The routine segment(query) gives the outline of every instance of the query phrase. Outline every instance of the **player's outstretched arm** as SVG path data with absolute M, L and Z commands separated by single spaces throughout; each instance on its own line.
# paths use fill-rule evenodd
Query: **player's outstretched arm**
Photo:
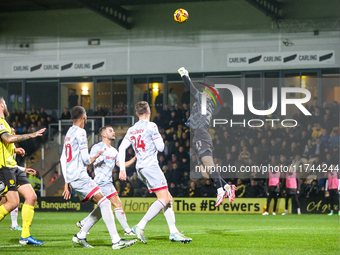
M 128 139 L 123 139 L 123 140 L 120 146 L 119 147 L 119 151 L 118 155 L 120 163 L 121 162 L 125 162 L 125 156 L 126 150 L 130 145 L 131 144 Z M 127 180 L 126 179 L 126 166 L 125 164 L 121 164 L 120 167 L 119 179 L 123 181 Z
M 136 156 L 133 157 L 133 158 L 128 161 L 125 162 L 125 168 L 127 168 L 131 166 L 136 160 Z M 120 163 L 118 162 L 115 164 L 119 167 L 120 167 Z
M 20 170 L 27 173 L 32 175 L 36 175 L 36 170 L 35 170 L 31 168 L 26 168 L 19 166 L 18 165 L 19 170 Z
M 195 99 L 197 100 L 197 98 L 200 94 L 200 93 L 192 83 L 187 70 L 183 67 L 182 66 L 179 70 L 178 68 L 178 73 L 181 75 L 183 82 L 185 86 L 190 92 Z
M 90 158 L 90 161 L 92 165 L 98 157 L 105 151 L 102 150 L 98 152 L 95 156 Z
M 6 143 L 10 143 L 21 142 L 31 138 L 36 138 L 34 137 L 42 136 L 46 128 L 42 128 L 44 129 L 40 129 L 40 130 L 33 133 L 21 135 L 10 135 L 9 133 L 5 133 L 1 135 L 2 139 L 5 140 Z

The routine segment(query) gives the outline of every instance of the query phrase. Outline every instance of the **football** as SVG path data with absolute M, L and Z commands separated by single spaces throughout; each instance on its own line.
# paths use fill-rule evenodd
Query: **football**
M 184 9 L 180 8 L 181 9 L 177 9 L 174 14 L 174 20 L 180 23 L 186 22 L 189 17 L 189 16 L 188 12 Z

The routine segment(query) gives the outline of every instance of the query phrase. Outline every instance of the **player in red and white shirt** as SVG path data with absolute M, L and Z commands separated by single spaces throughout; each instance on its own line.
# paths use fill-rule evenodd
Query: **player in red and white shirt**
M 73 126 L 69 128 L 64 141 L 63 151 L 60 160 L 64 178 L 65 180 L 65 185 L 63 195 L 65 199 L 69 199 L 71 196 L 71 188 L 74 189 L 83 203 L 89 201 L 97 204 L 100 210 L 93 210 L 82 228 L 72 239 L 73 242 L 78 244 L 85 248 L 94 248 L 86 242 L 86 237 L 87 233 L 95 223 L 103 217 L 105 223 L 109 232 L 112 242 L 112 249 L 121 249 L 134 244 L 136 240 L 128 241 L 123 241 L 118 234 L 116 228 L 110 201 L 103 195 L 98 185 L 91 179 L 87 173 L 87 165 L 91 165 L 104 151 L 99 151 L 94 157 L 90 158 L 88 151 L 87 138 L 86 131 L 83 129 L 87 119 L 86 113 L 84 108 L 80 106 L 74 106 L 71 111 L 71 117 L 73 121 Z
M 188 243 L 192 241 L 192 239 L 179 233 L 175 224 L 175 217 L 172 205 L 172 197 L 168 190 L 167 181 L 162 171 L 159 166 L 157 158 L 157 153 L 164 150 L 164 144 L 156 124 L 150 121 L 150 108 L 147 102 L 143 101 L 137 103 L 135 107 L 137 116 L 139 117 L 139 121 L 129 128 L 119 148 L 119 158 L 121 162 L 125 162 L 125 154 L 126 150 L 131 144 L 136 154 L 137 158 L 136 168 L 138 176 L 147 186 L 150 192 L 155 192 L 157 199 L 150 207 L 145 215 L 137 225 L 132 228 L 132 230 L 143 243 L 147 243 L 144 235 L 144 231 L 146 224 L 154 218 L 162 208 L 170 230 L 170 235 L 169 239 L 172 241 L 178 241 L 184 243 Z M 125 166 L 121 164 L 119 178 L 122 180 L 126 180 L 126 175 Z
M 90 157 L 93 157 L 102 151 L 104 152 L 97 158 L 93 164 L 94 168 L 95 176 L 94 180 L 100 188 L 104 196 L 109 199 L 114 208 L 115 215 L 125 232 L 125 235 L 130 235 L 135 236 L 128 225 L 126 216 L 122 208 L 122 204 L 117 192 L 112 182 L 112 172 L 116 164 L 120 168 L 120 163 L 118 157 L 118 152 L 115 148 L 111 146 L 112 141 L 115 140 L 115 133 L 112 126 L 105 126 L 100 129 L 100 133 L 102 137 L 102 141 L 92 146 L 90 153 Z M 81 221 L 77 222 L 77 226 L 81 229 L 83 225 L 84 226 L 89 216 Z M 132 158 L 132 159 L 125 163 L 125 167 L 129 167 L 136 161 L 136 157 Z M 97 206 L 94 210 L 100 210 Z

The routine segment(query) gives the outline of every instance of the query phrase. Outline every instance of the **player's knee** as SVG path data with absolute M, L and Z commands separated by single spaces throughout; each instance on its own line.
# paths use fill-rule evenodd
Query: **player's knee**
M 7 207 L 9 210 L 10 211 L 11 211 L 18 207 L 19 205 L 19 200 L 15 199 L 11 201 L 7 201 L 6 205 L 7 204 L 6 208 Z
M 37 196 L 35 192 L 30 193 L 29 195 L 25 196 L 25 200 L 28 204 L 33 205 L 34 205 L 37 199 Z
M 122 204 L 120 200 L 118 201 L 116 201 L 114 206 L 116 207 L 114 208 L 122 208 Z
M 170 203 L 170 198 L 169 197 L 165 197 L 162 199 L 166 205 Z

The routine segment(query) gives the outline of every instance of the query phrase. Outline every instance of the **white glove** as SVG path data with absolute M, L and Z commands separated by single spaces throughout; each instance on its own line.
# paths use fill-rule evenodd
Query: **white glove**
M 189 74 L 187 70 L 183 67 L 182 67 L 178 69 L 178 73 L 182 76 L 181 77 L 185 75 L 188 76 L 189 76 Z

